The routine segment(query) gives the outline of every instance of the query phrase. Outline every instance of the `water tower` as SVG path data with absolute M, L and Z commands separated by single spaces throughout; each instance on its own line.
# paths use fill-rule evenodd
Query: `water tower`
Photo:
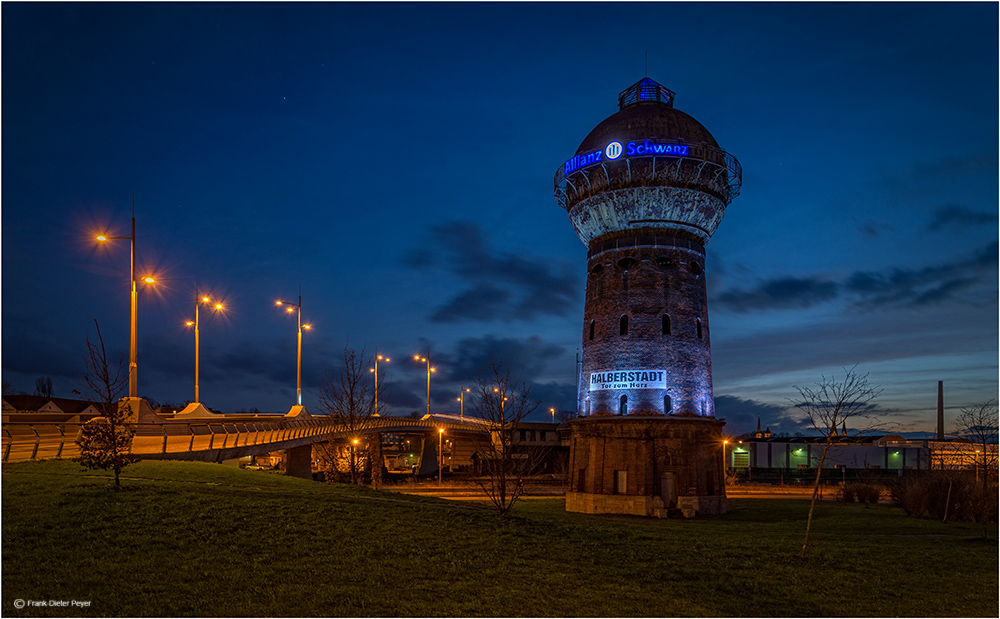
M 674 93 L 647 77 L 619 93 L 619 111 L 596 126 L 555 174 L 555 194 L 588 251 L 588 271 L 582 335 L 582 358 L 577 420 L 571 423 L 571 476 L 566 508 L 572 511 L 661 515 L 672 506 L 687 512 L 716 513 L 725 512 L 723 422 L 715 419 L 705 275 L 705 247 L 741 186 L 740 166 L 698 121 L 673 107 Z

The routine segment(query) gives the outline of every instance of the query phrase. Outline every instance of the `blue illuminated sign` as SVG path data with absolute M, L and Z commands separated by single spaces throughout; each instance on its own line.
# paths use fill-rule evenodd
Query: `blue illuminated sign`
M 563 173 L 568 174 L 585 167 L 599 163 L 605 160 L 616 160 L 623 154 L 631 157 L 640 156 L 668 156 L 681 157 L 689 155 L 689 146 L 680 144 L 651 142 L 647 140 L 640 142 L 630 142 L 623 146 L 621 142 L 612 141 L 603 149 L 576 155 L 565 162 Z

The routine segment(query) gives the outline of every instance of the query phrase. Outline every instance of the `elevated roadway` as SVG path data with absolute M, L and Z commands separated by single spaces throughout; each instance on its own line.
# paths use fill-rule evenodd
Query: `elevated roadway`
M 219 462 L 236 458 L 298 448 L 352 434 L 367 435 L 374 433 L 426 431 L 435 432 L 442 427 L 446 432 L 481 433 L 481 426 L 467 422 L 459 423 L 435 418 L 423 419 L 384 416 L 373 417 L 366 421 L 363 428 L 352 430 L 341 417 L 316 415 L 307 414 L 294 417 L 265 415 L 218 415 L 219 418 L 182 420 L 157 418 L 133 424 L 136 432 L 130 452 L 146 459 L 168 459 Z M 80 451 L 75 441 L 83 423 L 51 423 L 8 422 L 2 426 L 2 462 L 11 462 L 57 458 L 69 459 L 79 456 Z

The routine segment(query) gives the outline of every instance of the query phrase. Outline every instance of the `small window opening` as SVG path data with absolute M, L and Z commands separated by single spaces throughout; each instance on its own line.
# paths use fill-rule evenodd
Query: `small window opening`
M 701 339 L 703 336 L 702 323 L 699 317 L 697 320 L 696 318 L 696 324 L 697 338 Z
M 627 414 L 628 407 L 627 402 L 627 395 L 621 395 L 620 398 L 620 406 L 619 415 L 623 416 Z
M 622 315 L 620 319 L 620 335 L 624 336 L 628 335 L 629 320 L 627 315 Z
M 672 399 L 670 395 L 664 395 L 664 410 L 665 414 L 670 414 L 672 411 Z
M 627 484 L 627 470 L 615 470 L 613 494 L 626 494 Z
M 627 257 L 619 260 L 617 264 L 620 269 L 628 271 L 633 265 L 637 264 L 637 260 Z
M 595 336 L 595 321 L 591 320 L 589 327 L 589 340 L 593 340 Z
M 663 314 L 662 319 L 662 335 L 670 335 L 671 331 L 670 316 L 667 314 Z

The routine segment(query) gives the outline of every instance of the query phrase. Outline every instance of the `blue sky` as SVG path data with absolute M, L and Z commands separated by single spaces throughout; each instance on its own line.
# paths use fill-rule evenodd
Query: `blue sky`
M 226 317 L 202 317 L 201 401 L 218 410 L 287 410 L 295 401 L 295 323 L 273 306 L 302 292 L 304 320 L 316 326 L 304 336 L 304 401 L 316 409 L 316 386 L 349 346 L 387 354 L 392 406 L 398 415 L 424 409 L 425 373 L 408 358 L 431 351 L 433 410 L 450 410 L 460 390 L 492 356 L 521 366 L 544 410 L 574 408 L 576 356 L 581 331 L 586 250 L 552 196 L 552 176 L 594 126 L 617 110 L 617 93 L 646 74 L 676 92 L 675 106 L 697 118 L 743 166 L 743 187 L 706 250 L 716 407 L 733 434 L 754 428 L 758 416 L 775 431 L 797 432 L 802 422 L 788 404 L 796 389 L 855 365 L 885 390 L 877 402 L 882 420 L 900 432 L 934 429 L 937 380 L 944 380 L 948 413 L 997 396 L 998 82 L 996 3 L 772 4 L 731 3 L 299 4 L 6 3 L 2 4 L 2 375 L 15 391 L 32 392 L 38 376 L 51 376 L 58 397 L 78 388 L 85 339 L 97 318 L 112 349 L 128 350 L 128 242 L 98 248 L 89 239 L 99 226 L 126 234 L 135 193 L 139 265 L 157 272 L 156 288 L 141 289 L 139 309 L 139 393 L 155 400 L 181 403 L 193 397 L 194 336 L 183 324 L 193 313 L 195 287 L 226 300 Z

